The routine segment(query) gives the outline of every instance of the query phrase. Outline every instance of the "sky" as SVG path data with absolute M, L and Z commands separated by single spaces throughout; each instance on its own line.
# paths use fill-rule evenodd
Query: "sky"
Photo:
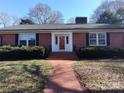
M 90 18 L 93 13 L 98 6 L 99 6 L 102 1 L 103 0 L 0 0 L 0 12 L 3 12 L 8 13 L 8 14 L 17 16 L 21 18 L 27 15 L 29 10 L 30 9 L 36 5 L 38 3 L 48 4 L 53 10 L 57 10 L 61 12 L 62 12 L 63 16 L 64 16 L 64 20 L 66 20 L 66 22 L 69 18 L 79 16 L 85 16 L 89 18 Z

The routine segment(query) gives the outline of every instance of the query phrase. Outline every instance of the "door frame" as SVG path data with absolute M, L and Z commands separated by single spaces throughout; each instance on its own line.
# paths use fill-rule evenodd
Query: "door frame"
M 52 52 L 62 52 L 60 51 L 67 52 L 72 52 L 73 50 L 73 39 L 72 32 L 52 32 L 51 35 L 52 35 L 51 39 L 52 45 Z M 62 51 L 59 47 L 59 42 L 60 42 L 58 37 L 61 36 L 65 35 L 63 36 L 65 36 L 65 49 L 63 50 Z M 67 35 L 69 39 L 69 43 L 67 45 L 66 41 L 66 37 Z M 56 35 L 57 37 L 57 42 L 56 39 Z

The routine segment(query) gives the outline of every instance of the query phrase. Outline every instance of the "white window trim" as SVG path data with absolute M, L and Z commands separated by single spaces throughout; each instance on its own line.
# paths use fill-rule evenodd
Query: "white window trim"
M 32 40 L 29 38 L 25 38 L 25 34 L 26 35 L 29 36 L 27 35 L 31 36 L 29 35 L 35 35 L 35 45 L 33 46 L 36 46 L 36 33 L 22 33 L 18 34 L 21 35 L 24 37 L 23 39 L 21 36 L 21 39 L 20 38 L 20 35 L 18 41 L 18 45 L 20 45 L 20 41 L 21 40 L 26 40 L 26 46 L 29 46 L 29 40 Z M 24 35 L 24 36 L 23 36 L 23 35 Z
M 90 42 L 90 35 L 88 36 L 89 40 L 89 46 L 107 46 L 107 33 L 106 32 L 92 32 L 88 33 L 90 34 L 94 33 L 93 34 L 95 33 L 96 35 L 96 45 L 91 45 Z M 98 34 L 100 33 L 104 33 L 105 35 L 105 44 L 104 45 L 100 45 L 99 42 Z

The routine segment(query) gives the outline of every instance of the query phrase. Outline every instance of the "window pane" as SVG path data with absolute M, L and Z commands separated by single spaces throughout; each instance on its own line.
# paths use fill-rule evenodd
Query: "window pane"
M 58 42 L 58 38 L 59 37 L 55 36 L 55 43 L 57 46 Z
M 99 40 L 101 38 L 105 38 L 105 33 L 99 33 L 98 36 Z
M 104 39 L 100 39 L 99 41 L 99 45 L 105 45 L 105 40 Z
M 20 41 L 21 40 L 25 40 L 36 39 L 36 34 L 34 33 L 20 33 L 19 36 Z
M 26 47 L 26 40 L 20 40 L 20 45 L 25 45 Z
M 96 33 L 90 33 L 89 36 L 91 38 L 96 38 Z
M 69 44 L 69 38 L 70 37 L 66 36 L 66 44 Z
M 97 42 L 96 37 L 96 33 L 89 33 L 89 45 L 94 46 L 96 46 L 97 43 L 95 42 Z
M 107 33 L 99 33 L 98 36 L 98 44 L 101 45 L 105 45 L 106 44 L 106 40 L 105 35 Z
M 90 45 L 94 45 L 95 47 L 96 43 L 96 40 L 94 39 L 95 40 L 90 40 Z
M 28 43 L 29 46 L 35 46 L 35 40 L 29 40 Z

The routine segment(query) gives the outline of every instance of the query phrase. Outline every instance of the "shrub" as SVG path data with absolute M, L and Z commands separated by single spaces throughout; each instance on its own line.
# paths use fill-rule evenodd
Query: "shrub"
M 40 72 L 40 66 L 35 64 L 31 64 L 28 68 L 28 65 L 23 65 L 23 70 L 24 70 L 33 75 L 39 76 Z M 42 74 L 42 73 L 41 72 L 41 74 Z
M 81 58 L 124 58 L 124 49 L 119 48 L 115 48 L 103 47 L 89 47 L 85 48 L 80 48 L 78 52 L 78 56 Z
M 0 60 L 11 60 L 11 59 L 13 60 L 17 59 L 15 60 L 22 59 L 35 59 L 46 58 L 46 54 L 47 55 L 50 53 L 45 51 L 49 51 L 49 49 L 45 47 L 41 46 L 37 46 L 29 47 L 25 46 L 17 47 L 7 46 L 3 46 L 1 47 L 0 48 Z

